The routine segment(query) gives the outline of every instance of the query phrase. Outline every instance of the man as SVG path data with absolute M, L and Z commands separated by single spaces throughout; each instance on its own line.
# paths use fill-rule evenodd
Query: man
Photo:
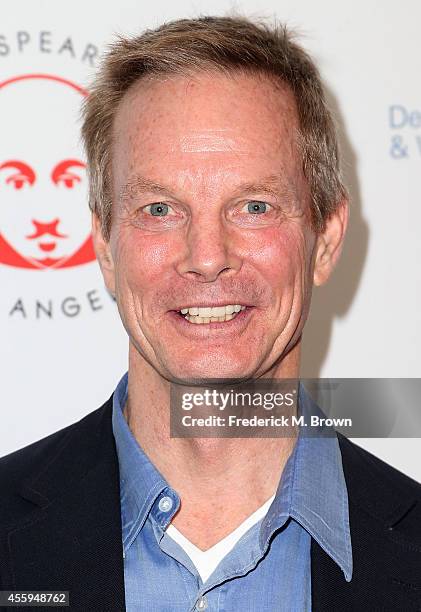
M 83 133 L 88 156 L 94 245 L 108 290 L 115 296 L 129 340 L 129 369 L 109 401 L 81 421 L 1 460 L 1 589 L 69 590 L 71 610 L 193 611 L 420 610 L 421 604 L 420 485 L 341 437 L 318 437 L 183 438 L 170 436 L 170 387 L 221 378 L 237 381 L 298 378 L 301 340 L 313 286 L 326 282 L 340 254 L 348 218 L 347 192 L 341 183 L 335 133 L 315 64 L 282 27 L 271 29 L 244 19 L 206 17 L 172 22 L 136 38 L 118 40 L 106 58 L 85 106 Z M 301 408 L 312 402 L 301 389 Z

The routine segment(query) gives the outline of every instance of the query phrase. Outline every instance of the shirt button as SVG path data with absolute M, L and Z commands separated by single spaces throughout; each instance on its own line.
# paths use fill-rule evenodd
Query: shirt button
M 204 596 L 203 596 L 199 598 L 196 603 L 196 609 L 197 611 L 201 611 L 205 610 L 208 606 L 206 597 Z
M 170 497 L 166 496 L 160 499 L 158 506 L 160 511 L 165 512 L 169 512 L 171 509 L 173 505 L 173 501 Z

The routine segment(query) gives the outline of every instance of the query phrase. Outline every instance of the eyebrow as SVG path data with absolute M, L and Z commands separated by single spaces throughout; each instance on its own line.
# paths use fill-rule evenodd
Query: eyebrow
M 27 176 L 31 184 L 35 181 L 35 174 L 33 170 L 29 165 L 24 162 L 16 160 L 10 160 L 0 165 L 0 170 L 12 168 L 19 171 L 23 175 Z
M 275 196 L 281 195 L 287 197 L 296 199 L 296 190 L 291 188 L 289 182 L 284 180 L 281 174 L 273 174 L 256 182 L 249 182 L 238 185 L 234 190 L 234 197 L 251 192 L 255 192 L 264 193 Z M 120 188 L 120 200 L 124 200 L 146 193 L 151 193 L 165 196 L 170 198 L 174 196 L 173 192 L 165 187 L 140 175 L 136 175 Z
M 58 178 L 68 170 L 69 168 L 74 167 L 85 168 L 86 164 L 78 160 L 74 159 L 68 159 L 60 162 L 55 166 L 51 174 L 51 177 L 54 182 L 57 182 Z
M 234 191 L 238 196 L 244 193 L 255 192 L 264 193 L 275 196 L 284 195 L 295 195 L 295 190 L 291 189 L 289 182 L 284 179 L 281 174 L 274 174 L 264 178 L 257 182 L 244 183 L 238 186 Z
M 139 175 L 137 175 L 120 188 L 120 200 L 131 198 L 143 193 L 153 193 L 170 197 L 172 196 L 171 191 L 164 187 Z

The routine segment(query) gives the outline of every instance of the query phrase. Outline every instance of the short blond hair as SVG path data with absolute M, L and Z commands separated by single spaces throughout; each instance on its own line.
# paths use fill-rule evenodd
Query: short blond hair
M 328 218 L 347 195 L 341 176 L 336 130 L 332 116 L 327 106 L 319 72 L 313 61 L 304 49 L 295 42 L 294 36 L 285 26 L 277 24 L 270 26 L 262 22 L 255 22 L 243 17 L 205 17 L 175 20 L 131 38 L 119 37 L 106 54 L 84 104 L 82 134 L 87 156 L 89 180 L 89 207 L 98 215 L 104 237 L 109 240 L 112 216 L 112 197 L 110 163 L 113 123 L 119 104 L 131 85 L 143 78 L 158 75 L 183 75 L 209 70 L 228 72 L 239 71 L 266 75 L 289 86 L 295 96 L 299 121 L 299 139 L 303 170 L 309 185 L 311 196 L 311 221 L 315 231 L 322 231 Z

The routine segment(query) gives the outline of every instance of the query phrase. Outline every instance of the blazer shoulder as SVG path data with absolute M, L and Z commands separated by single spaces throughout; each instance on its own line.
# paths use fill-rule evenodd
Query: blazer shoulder
M 350 505 L 358 507 L 377 521 L 379 520 L 391 533 L 400 534 L 408 538 L 415 544 L 421 547 L 421 484 L 361 447 L 339 434 L 338 436 L 342 455 L 342 463 L 348 491 Z
M 107 408 L 110 409 L 111 398 L 99 408 L 86 415 L 82 419 L 22 448 L 12 452 L 0 458 L 0 497 L 3 501 L 17 499 L 17 494 L 23 483 L 33 475 L 42 473 L 47 470 L 71 440 L 81 440 L 86 439 L 86 434 L 93 433 L 99 430 Z M 1 507 L 6 508 L 8 503 L 2 503 Z M 78 448 L 74 448 L 75 454 Z
M 412 478 L 392 466 L 386 462 L 342 435 L 338 434 L 344 464 L 344 470 L 346 469 L 350 472 L 358 473 L 358 477 L 364 479 L 364 472 L 360 472 L 364 467 L 369 470 L 370 475 L 381 479 L 385 479 L 399 487 L 421 496 L 421 484 Z

